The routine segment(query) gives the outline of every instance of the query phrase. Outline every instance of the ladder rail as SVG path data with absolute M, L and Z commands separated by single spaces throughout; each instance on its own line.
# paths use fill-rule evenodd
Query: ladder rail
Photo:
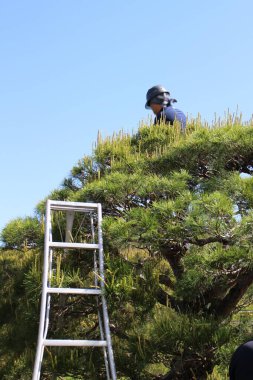
M 48 268 L 49 270 L 48 261 L 49 243 L 51 231 L 51 220 L 50 203 L 48 200 L 46 208 L 45 239 L 44 246 L 45 244 L 44 251 L 44 259 L 43 268 L 42 287 L 41 304 L 40 313 L 40 321 L 39 325 L 38 340 L 37 344 L 35 361 L 33 375 L 32 380 L 39 380 L 40 376 L 41 367 L 43 354 L 44 352 L 44 347 L 43 343 L 45 328 L 45 321 L 47 306 L 47 293 L 46 291 L 48 279 Z
M 104 339 L 103 323 L 102 319 L 99 305 L 99 301 L 98 297 L 96 297 L 96 301 L 98 309 L 98 318 L 100 333 L 101 340 L 105 340 Z M 94 284 L 97 288 L 98 284 L 98 273 L 97 256 L 97 252 L 95 249 L 93 254 L 94 268 Z M 107 380 L 110 380 L 110 370 L 108 361 L 108 357 L 106 347 L 103 347 L 103 351 L 104 359 L 106 370 Z M 91 228 L 92 238 L 93 244 L 95 241 L 95 237 L 94 222 L 92 214 L 91 216 Z
M 109 319 L 108 314 L 107 307 L 104 294 L 105 285 L 104 266 L 104 254 L 103 247 L 102 224 L 102 209 L 101 204 L 98 204 L 98 233 L 99 255 L 99 263 L 100 277 L 101 277 L 100 281 L 102 292 L 102 302 L 103 316 L 105 333 L 106 339 L 108 343 L 108 347 L 107 348 L 109 361 L 111 372 L 112 380 L 116 380 L 116 371 L 113 352 L 112 348 L 112 344 L 109 323 Z
M 47 298 L 46 311 L 45 321 L 44 336 L 44 340 L 46 337 L 48 332 L 49 324 L 49 319 L 51 303 L 51 294 L 48 294 Z M 49 264 L 47 276 L 47 287 L 51 285 L 52 270 L 53 252 L 53 251 L 50 247 L 49 249 L 49 254 L 48 258 L 49 260 Z M 49 231 L 49 242 L 52 241 L 52 227 L 51 220 L 50 218 Z M 49 209 L 50 217 L 51 219 L 51 212 Z

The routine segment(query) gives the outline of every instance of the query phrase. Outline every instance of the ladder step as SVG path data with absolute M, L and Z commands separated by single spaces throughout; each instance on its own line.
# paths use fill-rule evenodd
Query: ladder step
M 56 248 L 63 248 L 76 249 L 74 248 L 81 249 L 99 249 L 99 244 L 84 243 L 80 243 L 62 242 L 49 242 L 49 247 Z
M 93 295 L 101 295 L 102 293 L 101 289 L 93 289 L 95 288 L 88 289 L 68 288 L 49 288 L 51 287 L 47 288 L 47 293 L 68 294 Z
M 68 211 L 68 210 L 80 212 L 90 212 L 98 209 L 98 204 L 94 203 L 73 202 L 58 201 L 51 200 L 50 203 L 50 209 L 53 210 Z
M 60 346 L 65 347 L 63 346 L 82 347 L 106 347 L 107 345 L 107 341 L 105 340 L 73 340 L 59 339 L 61 340 L 53 339 L 44 339 L 44 342 L 43 342 L 45 346 Z

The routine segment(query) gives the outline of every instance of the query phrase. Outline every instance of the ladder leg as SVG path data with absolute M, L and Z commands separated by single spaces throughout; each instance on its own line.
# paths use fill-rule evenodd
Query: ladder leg
M 65 240 L 66 242 L 70 242 L 73 241 L 72 231 L 74 219 L 74 214 L 76 214 L 72 211 L 67 211 L 66 214 L 66 223 Z
M 102 304 L 104 321 L 104 325 L 105 333 L 107 344 L 107 349 L 110 367 L 111 377 L 112 380 L 117 380 L 116 374 L 116 370 L 115 365 L 113 352 L 112 347 L 111 337 L 109 325 L 109 320 L 106 302 L 104 296 L 102 296 Z
M 105 339 L 105 336 L 103 322 L 101 310 L 101 305 L 99 301 L 98 297 L 96 297 L 96 301 L 98 310 L 98 318 L 101 341 Z M 107 380 L 110 380 L 110 370 L 108 360 L 107 350 L 106 347 L 103 347 L 103 351 L 104 359 L 106 370 Z M 98 286 L 97 273 L 97 255 L 95 251 L 94 254 L 94 260 L 95 278 L 95 284 L 96 288 Z
M 47 335 L 49 324 L 49 318 L 51 302 L 51 295 L 49 294 L 47 295 L 46 310 L 45 320 L 44 335 L 43 333 L 44 338 L 45 340 Z M 51 285 L 52 271 L 52 249 L 50 249 L 49 252 L 49 263 L 48 278 L 47 282 L 49 287 Z M 52 236 L 50 236 L 50 240 L 52 240 Z
M 97 296 L 96 298 L 96 302 L 98 310 L 98 318 L 100 334 L 101 340 L 104 340 L 105 336 L 103 326 L 103 322 L 101 314 L 101 308 L 99 304 L 99 300 Z M 97 256 L 97 252 L 98 251 L 94 250 L 93 258 L 94 262 L 94 275 L 95 275 L 94 279 L 94 283 L 95 287 L 98 287 L 98 269 Z M 106 347 L 103 347 L 103 349 L 104 361 L 106 370 L 107 380 L 110 380 L 110 371 L 109 367 L 108 358 Z M 91 223 L 92 241 L 95 242 L 94 219 L 93 221 L 93 219 L 92 214 L 90 218 Z
M 112 380 L 116 380 L 117 378 L 113 352 L 112 347 L 111 337 L 110 333 L 109 320 L 106 301 L 104 295 L 102 295 L 102 302 L 103 318 L 105 334 L 106 339 L 107 343 L 107 349 L 111 375 Z M 98 204 L 98 232 L 99 254 L 99 266 L 100 282 L 100 286 L 103 292 L 105 291 L 104 274 L 104 255 L 103 248 L 102 225 L 102 211 L 101 204 Z
M 45 337 L 45 333 L 47 329 L 45 323 L 46 314 L 48 313 L 48 303 L 46 290 L 48 282 L 49 260 L 50 262 L 51 249 L 49 249 L 49 241 L 52 235 L 51 225 L 50 202 L 47 202 L 46 219 L 45 243 L 44 252 L 43 274 L 42 283 L 41 309 L 40 310 L 40 320 L 37 345 L 35 361 L 32 380 L 39 380 L 40 378 L 41 367 L 44 350 L 44 346 L 43 341 Z
M 97 299 L 98 314 L 98 318 L 99 324 L 100 334 L 101 340 L 103 340 L 105 339 L 105 335 L 103 326 L 103 322 L 100 309 L 101 307 L 99 304 L 99 300 Z M 107 380 L 109 380 L 111 379 L 110 375 L 110 371 L 108 359 L 107 351 L 106 347 L 103 347 L 103 351 L 105 366 L 106 370 Z
M 46 317 L 48 314 L 48 302 L 46 294 L 46 289 L 44 285 L 43 286 L 41 304 L 40 320 L 38 337 L 38 341 L 37 345 L 35 363 L 33 372 L 33 376 L 32 380 L 38 380 L 40 379 L 40 375 L 42 360 L 44 349 L 43 341 L 45 337 L 45 334 L 47 331 Z

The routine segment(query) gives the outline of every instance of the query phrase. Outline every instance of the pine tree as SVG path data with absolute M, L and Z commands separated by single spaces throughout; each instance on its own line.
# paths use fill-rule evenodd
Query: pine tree
M 145 329 L 140 333 L 143 340 L 142 354 L 138 356 L 138 372 L 144 371 L 147 361 L 154 361 L 157 355 L 164 355 L 169 370 L 163 379 L 206 379 L 207 373 L 211 373 L 216 362 L 216 349 L 226 342 L 231 331 L 227 327 L 227 321 L 234 313 L 252 283 L 253 276 L 252 261 L 252 195 L 253 131 L 251 125 L 243 126 L 236 120 L 229 119 L 220 126 L 199 126 L 198 121 L 189 125 L 186 134 L 181 133 L 179 127 L 170 128 L 166 125 L 154 126 L 141 126 L 134 136 L 121 134 L 99 142 L 94 157 L 97 180 L 87 180 L 71 198 L 76 201 L 91 201 L 102 202 L 105 216 L 104 225 L 108 253 L 132 263 L 135 275 L 131 303 L 134 307 L 142 304 L 142 312 L 146 308 L 146 317 L 134 315 L 134 320 L 141 318 Z M 132 253 L 129 260 L 125 254 L 126 249 L 135 250 L 136 256 Z M 87 172 L 86 166 L 79 165 L 79 174 Z M 127 300 L 122 299 L 117 306 L 123 308 Z M 128 333 L 134 338 L 133 331 L 136 320 Z M 131 373 L 134 379 L 141 375 Z
M 253 269 L 252 265 L 253 185 L 253 135 L 252 122 L 243 125 L 240 118 L 228 116 L 225 121 L 209 126 L 199 119 L 189 122 L 185 133 L 181 132 L 179 126 L 170 127 L 162 124 L 157 126 L 141 124 L 137 132 L 131 135 L 122 132 L 104 140 L 100 135 L 92 156 L 81 159 L 61 187 L 50 194 L 48 198 L 86 202 L 101 202 L 103 207 L 103 227 L 107 267 L 106 272 L 106 285 L 117 370 L 122 379 L 191 379 L 206 380 L 217 364 L 222 362 L 226 365 L 233 349 L 249 333 L 248 326 L 237 311 L 252 303 L 252 293 Z M 69 363 L 59 360 L 54 366 L 60 374 L 72 373 L 79 377 L 77 367 L 81 357 L 77 352 Z M 103 373 L 95 370 L 101 364 L 95 354 L 87 362 L 86 372 L 89 379 L 103 378 Z M 64 282 L 79 282 L 78 257 L 76 257 L 76 272 L 65 274 Z M 44 201 L 37 208 L 38 215 L 43 213 Z M 80 319 L 76 319 L 75 329 L 84 323 Z M 66 313 L 71 318 L 75 318 L 69 306 Z

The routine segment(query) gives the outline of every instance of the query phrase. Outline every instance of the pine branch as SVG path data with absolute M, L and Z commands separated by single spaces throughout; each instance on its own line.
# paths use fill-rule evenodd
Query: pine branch
M 160 246 L 160 250 L 162 255 L 169 263 L 175 276 L 177 279 L 181 278 L 181 277 L 184 272 L 184 267 L 181 259 L 184 255 L 186 251 L 186 247 L 176 242 L 171 242 L 166 245 L 161 247 Z
M 218 303 L 213 311 L 217 316 L 221 318 L 225 318 L 229 316 L 234 310 L 237 304 L 243 296 L 253 281 L 253 269 L 248 269 L 250 270 L 242 271 L 241 273 L 238 277 L 236 283 L 230 290 L 223 300 L 222 300 Z
M 217 242 L 221 243 L 225 245 L 228 245 L 232 243 L 232 237 L 225 237 L 218 235 L 214 236 L 210 236 L 206 238 L 198 239 L 200 238 L 187 238 L 185 242 L 188 243 L 200 246 L 203 246 L 212 243 Z
M 157 291 L 156 296 L 156 300 L 162 305 L 173 308 L 175 310 L 180 310 L 182 306 L 182 304 L 181 302 L 176 300 L 176 299 L 166 292 L 161 288 L 160 287 Z
M 159 275 L 159 283 L 164 285 L 172 289 L 174 289 L 174 287 L 175 287 L 173 282 L 169 276 L 164 274 L 160 274 L 162 275 Z

